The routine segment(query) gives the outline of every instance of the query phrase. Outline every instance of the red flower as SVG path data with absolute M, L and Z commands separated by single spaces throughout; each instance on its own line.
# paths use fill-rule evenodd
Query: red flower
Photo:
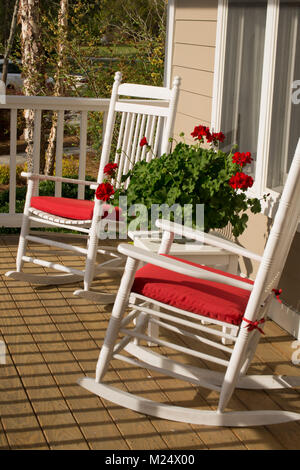
M 116 169 L 118 168 L 118 164 L 114 163 L 108 163 L 104 168 L 104 173 L 108 175 L 109 176 L 113 177 L 115 174 Z
M 142 147 L 146 145 L 148 146 L 148 142 L 146 137 L 143 137 L 140 142 L 140 146 Z
M 201 125 L 195 127 L 193 132 L 191 134 L 194 138 L 202 141 L 203 139 L 203 137 L 210 137 L 211 135 L 208 127 Z
M 238 172 L 230 178 L 229 183 L 230 186 L 235 189 L 246 189 L 252 187 L 254 181 L 252 177 L 242 172 Z
M 235 163 L 241 166 L 242 167 L 252 162 L 252 160 L 251 153 L 249 152 L 243 153 L 237 152 L 233 155 L 232 159 L 233 163 Z
M 213 136 L 214 140 L 221 142 L 224 142 L 225 138 L 225 135 L 221 132 L 217 132 L 219 133 L 213 133 Z
M 112 185 L 109 183 L 100 183 L 98 186 L 98 187 L 95 194 L 97 199 L 104 201 L 108 201 L 110 198 L 114 193 L 115 192 Z
M 200 140 L 202 143 L 203 141 L 204 136 L 209 144 L 210 143 L 212 142 L 216 145 L 217 141 L 222 142 L 225 140 L 225 136 L 222 132 L 216 133 L 211 133 L 209 127 L 203 126 L 204 125 L 200 125 L 195 127 L 193 132 L 191 134 L 193 138 Z

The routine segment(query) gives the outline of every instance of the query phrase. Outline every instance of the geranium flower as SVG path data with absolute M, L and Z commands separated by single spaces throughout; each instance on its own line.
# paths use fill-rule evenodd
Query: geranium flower
M 114 193 L 115 192 L 113 187 L 110 183 L 106 182 L 108 183 L 101 183 L 99 184 L 95 194 L 97 199 L 104 201 L 108 201 Z
M 201 125 L 195 127 L 193 132 L 191 133 L 192 137 L 199 140 L 203 140 L 203 137 L 210 138 L 211 136 L 209 128 L 205 126 Z
M 142 147 L 146 145 L 148 146 L 148 142 L 146 137 L 143 137 L 140 142 L 140 146 Z
M 238 172 L 230 178 L 229 183 L 230 186 L 235 189 L 247 189 L 251 187 L 252 187 L 254 181 L 252 177 L 242 172 Z
M 221 142 L 224 142 L 225 138 L 225 135 L 221 132 L 217 132 L 219 133 L 213 133 L 213 135 L 212 135 L 214 140 Z
M 211 133 L 209 127 L 203 126 L 204 125 L 200 125 L 195 127 L 193 132 L 191 134 L 196 140 L 197 138 L 200 142 L 204 142 L 203 141 L 204 136 L 209 144 L 213 142 L 215 145 L 218 141 L 222 143 L 225 139 L 225 135 L 221 132 L 215 133 Z
M 116 169 L 118 168 L 118 164 L 116 163 L 108 163 L 104 168 L 104 173 L 111 177 L 113 177 L 115 174 Z
M 232 159 L 233 163 L 235 163 L 241 166 L 242 167 L 252 162 L 252 160 L 251 153 L 249 152 L 243 153 L 237 152 L 233 155 Z

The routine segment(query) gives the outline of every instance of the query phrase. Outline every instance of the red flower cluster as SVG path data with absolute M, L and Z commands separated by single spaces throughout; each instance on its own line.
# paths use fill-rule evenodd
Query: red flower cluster
M 140 146 L 142 147 L 146 145 L 148 146 L 148 142 L 146 137 L 143 137 L 140 142 Z
M 115 192 L 113 187 L 110 183 L 106 182 L 107 183 L 100 183 L 97 189 L 95 194 L 97 199 L 104 201 L 108 201 L 114 193 Z
M 200 140 L 204 137 L 211 136 L 210 131 L 208 127 L 201 125 L 197 126 L 195 126 L 194 130 L 191 134 L 195 139 L 199 139 Z
M 225 135 L 221 132 L 215 133 L 211 133 L 209 127 L 203 126 L 204 125 L 200 125 L 195 127 L 193 132 L 191 133 L 192 137 L 199 140 L 199 141 L 203 142 L 203 138 L 205 137 L 208 143 L 212 143 L 212 141 L 215 145 L 217 142 L 224 142 L 225 138 Z
M 243 153 L 237 152 L 233 155 L 232 159 L 233 163 L 235 163 L 241 166 L 242 167 L 252 162 L 252 160 L 251 153 L 249 152 Z
M 242 172 L 238 172 L 230 178 L 229 183 L 230 186 L 235 189 L 247 189 L 251 187 L 252 187 L 254 181 L 252 177 Z
M 118 167 L 118 164 L 114 163 L 108 163 L 104 168 L 104 174 L 109 175 L 107 176 L 113 177 L 115 176 L 115 172 Z

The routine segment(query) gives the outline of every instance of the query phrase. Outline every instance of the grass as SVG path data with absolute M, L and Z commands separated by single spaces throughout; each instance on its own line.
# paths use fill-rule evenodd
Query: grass
M 113 45 L 108 46 L 97 46 L 93 48 L 87 48 L 83 46 L 81 49 L 83 53 L 88 53 L 88 54 L 98 58 L 103 57 L 107 58 L 110 57 L 119 57 L 121 58 L 131 56 L 136 54 L 139 52 L 138 48 L 132 45 Z

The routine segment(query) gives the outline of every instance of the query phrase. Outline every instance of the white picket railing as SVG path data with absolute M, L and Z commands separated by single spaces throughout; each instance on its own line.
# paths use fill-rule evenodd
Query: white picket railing
M 59 97 L 37 96 L 13 96 L 7 95 L 5 103 L 0 104 L 0 109 L 10 109 L 10 158 L 9 162 L 10 170 L 9 195 L 9 213 L 0 213 L 0 226 L 11 227 L 19 227 L 21 224 L 22 214 L 16 213 L 16 177 L 17 155 L 17 111 L 20 109 L 31 109 L 35 111 L 33 154 L 33 171 L 38 173 L 40 164 L 40 141 L 42 118 L 42 111 L 52 110 L 58 112 L 57 138 L 56 145 L 56 176 L 62 176 L 63 143 L 64 135 L 64 131 L 65 111 L 73 111 L 80 114 L 80 133 L 78 178 L 84 180 L 86 175 L 87 126 L 88 122 L 88 112 L 103 112 L 103 126 L 105 126 L 106 117 L 110 99 Z M 55 182 L 55 196 L 61 196 L 61 183 Z M 78 194 L 78 198 L 83 198 L 84 192 L 84 187 L 79 185 Z

